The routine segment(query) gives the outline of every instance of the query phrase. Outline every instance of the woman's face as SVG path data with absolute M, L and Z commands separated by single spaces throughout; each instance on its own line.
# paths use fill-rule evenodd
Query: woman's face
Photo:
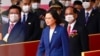
M 51 26 L 57 23 L 56 22 L 56 21 L 50 13 L 47 13 L 45 16 L 45 21 L 47 25 L 47 26 Z

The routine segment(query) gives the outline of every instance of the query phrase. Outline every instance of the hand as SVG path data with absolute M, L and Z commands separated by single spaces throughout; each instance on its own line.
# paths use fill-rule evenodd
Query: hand
M 0 40 L 2 40 L 2 33 L 0 33 Z

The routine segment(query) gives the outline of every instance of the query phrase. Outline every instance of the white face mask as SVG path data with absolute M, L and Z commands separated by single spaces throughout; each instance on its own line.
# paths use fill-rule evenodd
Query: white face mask
M 39 8 L 40 4 L 38 3 L 32 3 L 32 9 L 36 9 Z
M 72 1 L 66 1 L 65 6 L 67 6 L 65 7 L 70 6 L 71 2 Z
M 10 22 L 16 22 L 20 19 L 19 18 L 18 14 L 11 14 L 9 15 L 10 19 L 9 17 Z
M 68 21 L 66 22 L 70 23 L 74 20 L 74 16 L 72 15 L 68 15 L 66 16 L 65 17 L 65 21 Z
M 71 2 L 72 1 L 65 1 L 59 0 L 59 2 L 63 4 L 63 5 L 67 7 L 68 6 L 70 6 Z
M 30 10 L 30 6 L 28 5 L 24 5 L 22 8 L 23 12 L 28 12 Z
M 83 4 L 82 4 L 84 9 L 86 9 L 90 7 L 90 2 L 83 2 Z

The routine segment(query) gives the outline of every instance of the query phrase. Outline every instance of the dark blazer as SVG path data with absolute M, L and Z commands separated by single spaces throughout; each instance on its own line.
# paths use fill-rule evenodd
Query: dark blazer
M 17 23 L 16 23 L 10 34 L 8 38 L 8 42 L 6 43 L 12 43 L 23 42 L 25 37 L 24 38 L 25 33 L 24 35 L 23 25 L 19 22 Z M 9 23 L 5 24 L 2 26 L 2 35 L 3 37 L 7 34 L 9 26 Z M 2 42 L 2 44 L 3 44 L 3 43 Z
M 94 10 L 94 8 L 91 13 L 87 23 L 86 23 L 86 21 L 85 21 L 85 10 L 84 9 L 80 12 L 78 20 L 81 24 L 86 25 L 86 28 L 87 28 L 88 34 L 95 34 L 95 33 L 99 33 L 100 32 L 99 30 L 99 22 L 98 22 L 100 18 L 100 16 L 98 16 L 100 14 L 97 12 L 97 10 Z M 86 23 L 86 24 L 85 24 Z
M 49 32 L 50 28 L 48 27 L 47 27 L 43 30 L 42 35 L 39 46 L 37 54 L 37 56 L 44 56 L 42 55 L 49 56 L 70 56 L 68 55 L 69 53 L 69 47 L 68 36 L 64 28 L 60 26 L 56 26 L 56 27 L 52 36 L 51 44 L 49 41 Z
M 28 14 L 27 22 L 26 20 L 25 27 L 24 26 L 25 30 L 25 41 L 31 41 L 40 39 L 39 34 L 39 29 L 40 31 L 39 25 L 40 23 L 38 18 L 36 17 L 38 16 L 30 12 Z
M 36 8 L 38 9 L 33 9 L 30 11 L 37 15 L 38 18 L 36 19 L 38 19 L 40 24 L 38 25 L 40 26 L 39 29 L 40 27 L 39 33 L 39 37 L 41 37 L 42 31 L 43 29 L 46 25 L 44 21 L 44 17 L 46 12 L 47 11 L 41 8 Z
M 70 44 L 69 43 L 70 47 L 69 49 L 70 51 L 70 55 L 68 56 L 81 56 L 81 52 L 84 51 L 85 51 L 89 50 L 88 45 L 89 45 L 88 42 L 88 35 L 86 30 L 84 26 L 80 25 L 80 23 L 76 22 L 74 26 L 73 30 L 77 30 L 76 34 L 77 33 L 75 36 L 69 36 L 69 40 Z M 66 28 L 67 31 L 67 29 L 68 23 L 66 22 L 64 27 Z

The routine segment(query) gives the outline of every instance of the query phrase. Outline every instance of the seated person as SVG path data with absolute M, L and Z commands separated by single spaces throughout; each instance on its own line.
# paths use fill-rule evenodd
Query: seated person
M 1 30 L 2 34 L 2 40 L 0 40 L 0 44 L 12 43 L 23 42 L 24 40 L 24 38 L 25 34 L 24 36 L 23 23 L 22 25 L 20 21 L 21 15 L 20 17 L 21 13 L 21 8 L 19 6 L 13 5 L 9 8 L 8 13 L 9 22 L 7 23 L 2 25 L 2 32 Z

